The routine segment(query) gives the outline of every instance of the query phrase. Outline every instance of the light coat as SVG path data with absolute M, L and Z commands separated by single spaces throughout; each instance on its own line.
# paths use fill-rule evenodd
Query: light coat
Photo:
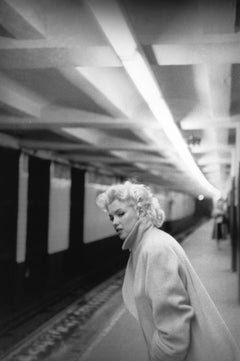
M 154 227 L 151 223 L 139 220 L 124 242 L 123 249 L 130 249 L 130 255 L 127 266 L 123 286 L 123 298 L 127 308 L 138 321 L 143 333 L 147 346 L 150 360 L 157 361 L 240 361 L 240 352 L 235 343 L 232 336 L 188 259 L 184 251 L 175 239 L 165 232 Z

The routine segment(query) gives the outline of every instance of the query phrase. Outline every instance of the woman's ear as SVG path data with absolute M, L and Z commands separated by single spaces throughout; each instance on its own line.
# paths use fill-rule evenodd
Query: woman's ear
M 142 207 L 138 206 L 137 209 L 137 213 L 139 218 L 143 216 L 144 215 L 144 211 Z

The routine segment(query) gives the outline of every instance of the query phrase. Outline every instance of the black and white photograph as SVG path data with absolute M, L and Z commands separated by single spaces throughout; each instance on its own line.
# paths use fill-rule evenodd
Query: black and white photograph
M 240 361 L 240 0 L 0 0 L 0 315 L 0 361 Z

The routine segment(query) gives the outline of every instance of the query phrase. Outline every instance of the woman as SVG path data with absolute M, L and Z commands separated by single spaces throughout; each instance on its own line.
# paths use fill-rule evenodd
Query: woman
M 144 185 L 128 182 L 111 186 L 103 193 L 98 196 L 97 201 L 98 206 L 107 212 L 116 231 L 123 242 L 123 249 L 129 249 L 130 254 L 123 285 L 123 298 L 127 308 L 136 318 L 142 330 L 147 345 L 150 361 L 233 361 L 240 360 L 239 351 L 229 331 L 195 272 L 182 248 L 175 239 L 158 228 L 163 224 L 164 216 L 158 201 L 149 188 Z

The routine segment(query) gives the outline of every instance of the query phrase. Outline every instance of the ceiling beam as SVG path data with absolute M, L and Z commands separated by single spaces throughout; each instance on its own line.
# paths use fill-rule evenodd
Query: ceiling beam
M 23 147 L 35 149 L 44 149 L 51 150 L 67 152 L 66 151 L 82 150 L 91 151 L 91 150 L 95 152 L 99 150 L 109 150 L 107 151 L 114 150 L 122 151 L 151 152 L 156 152 L 160 149 L 154 146 L 145 145 L 141 143 L 126 141 L 122 139 L 111 137 L 111 140 L 106 145 L 106 142 L 97 145 L 85 144 L 80 144 L 67 142 L 53 142 L 35 140 L 37 141 L 26 140 L 20 140 L 20 145 Z
M 206 156 L 206 157 L 199 159 L 198 164 L 201 166 L 205 166 L 211 164 L 218 164 L 216 165 L 223 164 L 231 164 L 231 158 L 226 157 L 222 158 L 215 157 L 211 156 Z
M 117 151 L 118 155 L 122 155 L 123 156 L 127 159 L 135 163 L 136 162 L 146 163 L 153 164 L 158 164 L 165 165 L 173 167 L 175 167 L 173 162 L 172 164 L 169 159 L 166 159 L 157 155 L 150 154 L 146 154 L 139 152 L 138 153 L 132 152 L 131 152 L 130 148 L 129 151 L 121 151 L 123 152 Z
M 64 110 L 57 118 L 57 112 L 54 114 L 42 114 L 40 118 L 32 117 L 3 116 L 0 116 L 0 129 L 22 129 L 26 130 L 31 129 L 50 129 L 66 127 L 71 128 L 83 128 L 106 129 L 104 130 L 113 129 L 126 129 L 130 130 L 146 128 L 154 129 L 158 129 L 161 127 L 159 125 L 153 122 L 141 121 L 137 122 L 129 119 L 122 118 L 114 118 L 84 111 L 78 110 Z
M 140 117 L 145 110 L 145 113 L 148 109 L 140 94 L 136 90 L 131 81 L 128 77 L 124 69 L 118 69 L 118 72 L 116 69 L 102 68 L 93 68 L 87 67 L 85 68 L 78 68 L 79 73 L 101 93 L 120 111 L 123 117 L 129 118 L 133 118 L 136 116 Z M 112 85 L 116 85 L 113 87 Z
M 210 1 L 206 0 L 202 0 L 198 2 L 199 4 L 198 9 L 201 20 L 202 28 L 203 32 L 207 34 L 223 34 L 230 33 L 234 32 L 234 28 L 236 16 L 236 12 L 237 0 L 212 0 Z
M 111 138 L 113 137 L 108 137 L 103 133 L 99 131 L 95 130 L 96 131 L 91 131 L 82 129 L 78 129 L 65 128 L 62 130 L 63 134 L 65 133 L 70 134 L 74 137 L 78 139 L 80 139 L 91 144 L 95 146 L 97 146 L 101 144 L 106 144 L 109 140 L 109 142 L 113 142 L 115 141 Z M 119 152 L 110 149 L 109 154 L 121 160 L 122 160 L 122 162 L 126 161 L 129 162 L 126 156 Z M 119 138 L 117 142 L 122 142 Z M 132 162 L 133 166 L 137 165 Z M 129 144 L 131 143 L 130 141 Z
M 202 42 L 199 43 L 195 42 L 191 43 L 171 44 L 164 44 L 152 45 L 149 50 L 147 48 L 147 54 L 151 54 L 150 49 L 154 57 L 152 55 L 150 61 L 160 66 L 167 65 L 179 65 L 210 64 L 223 64 L 240 63 L 240 40 L 239 38 L 236 40 L 231 42 L 213 43 L 208 43 Z
M 81 162 L 92 163 L 100 162 L 101 163 L 122 164 L 123 163 L 130 163 L 132 162 L 125 159 L 116 158 L 111 156 L 99 156 L 95 154 L 93 155 L 86 155 L 79 153 L 73 152 L 75 153 L 66 153 L 65 156 L 66 156 L 73 160 Z
M 221 117 L 229 115 L 231 102 L 231 63 L 227 60 L 225 64 L 214 63 L 206 63 L 209 83 L 211 109 L 213 116 Z M 200 12 L 202 15 L 203 33 L 234 33 L 235 29 L 236 7 L 236 0 L 227 0 L 229 1 L 215 0 L 210 1 L 204 0 L 200 2 Z
M 216 129 L 217 128 L 236 129 L 237 126 L 240 121 L 240 116 L 238 115 L 234 115 L 236 116 L 218 117 L 220 118 L 210 117 L 206 117 L 202 119 L 196 118 L 193 115 L 191 120 L 191 118 L 182 119 L 181 123 L 181 128 L 184 130 L 204 129 L 208 129 L 212 128 Z
M 147 127 L 155 129 L 161 129 L 161 126 L 154 121 L 150 117 L 150 120 L 145 120 L 137 118 L 126 118 L 128 117 L 120 118 L 112 117 L 105 115 L 90 112 L 86 111 L 61 107 L 51 106 L 46 108 L 42 111 L 41 118 L 49 124 L 53 123 L 56 124 L 70 124 L 78 126 L 83 127 L 110 129 L 122 129 L 126 128 L 128 129 L 141 128 Z
M 208 145 L 210 146 L 204 145 L 205 146 L 198 145 L 200 146 L 195 146 L 191 147 L 191 152 L 195 155 L 204 153 L 219 152 L 229 152 L 231 155 L 232 150 L 234 147 L 230 145 Z
M 82 46 L 70 39 L 62 40 L 15 40 L 2 38 L 0 44 L 0 68 L 4 69 L 19 68 L 48 68 L 53 66 L 58 67 L 121 67 L 122 65 L 118 57 L 110 46 Z M 206 41 L 202 40 L 191 42 L 173 43 L 165 44 L 167 43 L 153 44 L 149 45 L 144 48 L 151 64 L 161 65 L 176 65 L 213 64 L 228 64 L 240 62 L 240 40 L 239 36 L 234 36 L 229 40 L 218 41 L 213 37 L 206 37 Z
M 136 162 L 144 164 L 149 164 L 164 167 L 164 169 L 170 169 L 174 172 L 177 172 L 176 168 L 172 165 L 156 157 L 153 157 L 145 155 L 141 155 L 137 154 L 134 157 L 133 155 L 129 156 L 128 154 L 122 154 L 122 157 L 120 158 L 118 153 L 118 158 L 110 156 L 98 156 L 97 154 L 91 155 L 87 155 L 83 154 L 83 155 L 79 152 L 68 152 L 67 155 L 68 156 L 75 159 L 77 158 L 78 160 L 83 161 L 91 162 L 96 161 L 112 163 L 116 162 L 117 163 L 133 163 L 133 166 Z M 113 155 L 113 153 L 110 154 Z
M 127 114 L 124 114 L 124 109 L 121 109 L 118 102 L 114 102 L 114 100 L 108 93 L 105 89 L 104 82 L 98 77 L 94 78 L 94 76 L 91 77 L 84 73 L 80 73 L 79 68 L 69 67 L 65 68 L 62 67 L 58 69 L 62 76 L 68 81 L 81 91 L 82 91 L 100 107 L 98 108 L 105 109 L 106 113 L 113 117 L 120 118 L 125 118 Z M 116 82 L 116 79 L 112 79 L 111 74 L 105 74 L 105 81 L 109 80 L 110 83 L 114 81 Z M 123 96 L 122 92 L 120 96 Z
M 142 151 L 148 149 L 155 152 L 156 151 L 156 145 L 147 145 L 140 142 L 132 141 L 123 139 L 119 137 L 107 136 L 104 132 L 91 130 L 83 129 L 79 129 L 75 130 L 70 128 L 64 128 L 59 130 L 55 132 L 62 136 L 67 137 L 72 141 L 82 140 L 83 141 L 90 144 L 90 145 L 101 149 L 101 148 L 105 149 L 109 148 L 109 150 L 113 149 L 122 150 L 131 150 Z M 157 149 L 159 152 L 159 147 Z
M 2 74 L 0 72 L 0 102 L 10 107 L 26 114 L 27 115 L 35 117 L 40 117 L 41 113 L 42 107 L 46 105 L 46 102 L 41 98 L 37 96 L 37 95 L 11 80 L 7 78 Z
M 73 42 L 69 39 L 61 40 L 20 40 L 2 39 L 0 47 L 0 69 L 27 69 L 57 67 L 118 67 L 122 65 L 111 47 L 107 46 L 83 46 L 78 44 L 77 41 Z
M 97 146 L 98 144 L 105 143 L 108 141 L 112 141 L 115 142 L 110 138 L 112 137 L 108 137 L 99 131 L 90 132 L 89 130 L 83 130 L 85 129 L 77 130 L 69 128 L 70 129 L 66 128 L 65 130 L 68 134 L 72 134 L 75 138 L 81 139 L 94 145 Z M 123 162 L 132 163 L 132 165 L 145 171 L 151 173 L 151 167 L 148 166 L 149 162 L 149 159 L 142 162 L 143 158 L 145 157 L 140 157 L 140 160 L 137 153 L 136 157 L 132 157 L 135 159 L 129 160 L 129 158 L 128 153 L 123 153 L 120 151 L 112 150 L 108 153 L 113 156 L 114 156 L 119 159 L 118 163 L 125 163 Z M 78 155 L 74 156 L 75 160 L 79 160 Z M 177 170 L 175 169 L 174 169 L 172 174 L 176 174 Z M 170 170 L 173 167 L 169 167 Z M 72 153 L 71 158 L 73 157 Z M 120 139 L 120 143 L 121 145 L 121 141 Z M 118 141 L 119 143 L 119 138 Z
M 141 33 L 141 42 L 144 47 L 148 47 L 162 45 L 169 45 L 173 44 L 178 45 L 186 44 L 190 45 L 197 44 L 195 45 L 213 44 L 211 45 L 218 44 L 222 44 L 238 42 L 239 40 L 239 33 L 235 32 L 221 33 L 210 33 L 199 31 L 195 33 L 185 33 L 181 34 L 177 33 L 167 33 L 161 34 L 160 38 L 158 33 Z
M 208 77 L 209 93 L 209 97 L 211 109 L 211 113 L 213 117 L 218 117 L 222 118 L 227 116 L 230 114 L 231 96 L 231 65 L 227 64 L 208 64 L 207 67 Z
M 43 24 L 40 20 L 39 14 L 29 6 L 29 2 L 22 0 L 21 1 L 15 0 L 1 0 L 0 5 L 0 20 L 1 24 L 13 37 L 25 39 L 37 39 L 42 38 L 45 32 Z

